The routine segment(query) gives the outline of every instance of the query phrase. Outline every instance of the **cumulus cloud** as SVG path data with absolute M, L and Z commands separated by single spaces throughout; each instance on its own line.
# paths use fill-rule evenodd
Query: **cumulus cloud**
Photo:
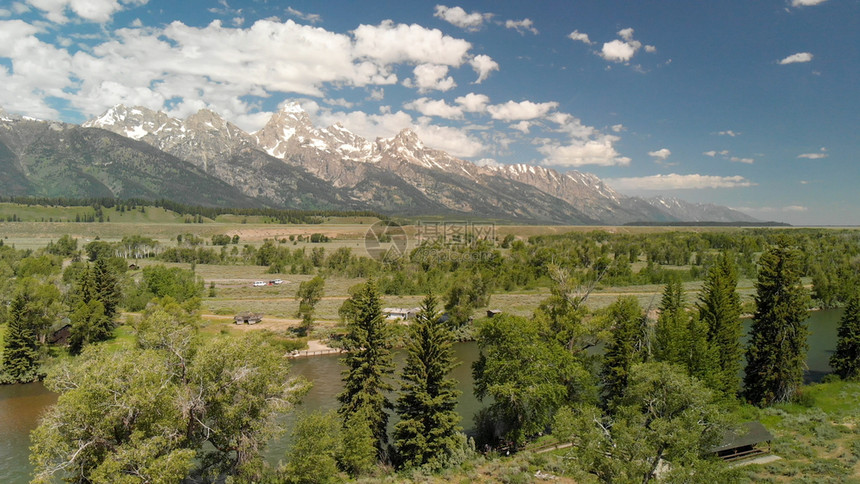
M 658 150 L 648 152 L 648 155 L 656 159 L 664 161 L 671 156 L 671 151 L 666 148 L 662 148 Z
M 792 6 L 796 7 L 801 6 L 813 6 L 818 5 L 825 2 L 827 0 L 792 0 Z
M 807 159 L 814 160 L 826 158 L 829 156 L 826 152 L 828 150 L 824 147 L 822 147 L 819 152 L 815 153 L 806 153 L 798 155 L 798 158 L 802 158 Z
M 740 132 L 736 132 L 732 130 L 726 130 L 724 131 L 720 131 L 719 130 L 718 135 L 724 136 L 735 137 L 740 135 L 741 133 Z
M 499 70 L 499 64 L 493 60 L 490 56 L 481 54 L 472 58 L 469 62 L 472 67 L 478 75 L 478 79 L 474 83 L 479 84 L 488 77 L 491 72 Z
M 528 121 L 520 121 L 520 122 L 510 125 L 510 128 L 520 131 L 525 134 L 528 134 L 530 130 L 531 126 L 532 123 Z
M 453 7 L 449 7 L 442 5 L 435 5 L 434 16 L 443 20 L 451 24 L 469 31 L 475 31 L 480 30 L 486 20 L 489 20 L 493 15 L 489 13 L 482 13 L 475 11 L 468 13 L 462 8 L 458 6 Z
M 386 65 L 395 63 L 408 62 L 455 66 L 459 67 L 466 59 L 472 44 L 464 40 L 444 35 L 439 29 L 428 29 L 419 25 L 394 24 L 392 20 L 386 20 L 378 25 L 361 25 L 354 30 L 355 44 L 355 51 L 358 56 L 368 58 Z
M 475 165 L 485 167 L 499 167 L 503 165 L 494 159 L 490 158 L 483 158 L 474 162 Z
M 509 101 L 506 103 L 489 106 L 488 110 L 492 118 L 497 120 L 510 121 L 528 120 L 542 117 L 546 115 L 549 111 L 554 109 L 558 106 L 557 102 L 536 103 L 529 101 L 516 102 L 514 101 Z
M 455 102 L 461 106 L 465 112 L 481 113 L 486 111 L 490 100 L 487 95 L 481 94 L 469 93 L 469 94 L 455 98 Z
M 505 23 L 505 27 L 509 29 L 514 29 L 522 35 L 528 32 L 538 36 L 539 31 L 533 26 L 533 21 L 527 18 L 520 20 L 507 20 Z
M 39 10 L 49 21 L 61 24 L 66 23 L 71 19 L 67 16 L 70 12 L 84 21 L 102 23 L 109 21 L 115 13 L 129 7 L 145 5 L 149 0 L 26 0 L 28 4 Z
M 478 139 L 465 130 L 453 127 L 434 125 L 429 117 L 422 117 L 416 120 L 410 115 L 403 111 L 392 112 L 388 109 L 383 107 L 378 114 L 367 113 L 362 111 L 338 112 L 326 109 L 317 110 L 302 104 L 317 125 L 331 125 L 338 122 L 351 131 L 367 139 L 384 138 L 389 138 L 394 136 L 405 128 L 411 128 L 427 146 L 447 152 L 454 156 L 465 158 L 475 157 L 486 151 L 484 144 Z
M 413 129 L 422 141 L 428 146 L 437 149 L 445 151 L 454 156 L 465 158 L 469 158 L 477 156 L 486 151 L 486 148 L 480 140 L 471 135 L 466 131 L 458 128 L 431 124 L 428 118 L 422 118 L 414 125 Z
M 290 21 L 266 19 L 244 28 L 227 27 L 218 20 L 201 27 L 187 25 L 177 21 L 161 27 L 144 27 L 133 21 L 130 27 L 115 30 L 107 40 L 96 40 L 89 49 L 74 52 L 38 40 L 40 28 L 19 20 L 3 20 L 0 29 L 0 57 L 8 59 L 0 103 L 10 109 L 29 108 L 32 115 L 57 116 L 42 100 L 51 97 L 63 100 L 86 115 L 96 115 L 116 103 L 141 104 L 153 109 L 167 109 L 180 114 L 204 107 L 217 111 L 227 117 L 244 116 L 259 110 L 259 100 L 275 93 L 323 97 L 329 86 L 372 87 L 371 98 L 381 100 L 383 92 L 378 87 L 399 82 L 393 68 L 398 64 L 415 65 L 415 78 L 410 81 L 420 90 L 447 90 L 457 84 L 447 71 L 470 60 L 484 78 L 497 66 L 488 56 L 471 56 L 469 43 L 417 25 L 396 25 L 390 20 L 375 26 L 362 25 L 348 35 Z M 64 9 L 78 4 L 63 0 Z
M 719 176 L 695 174 L 684 175 L 672 173 L 664 175 L 662 174 L 640 177 L 612 178 L 604 180 L 607 184 L 620 191 L 632 191 L 645 190 L 649 191 L 716 188 L 728 188 L 749 187 L 757 184 L 741 176 Z
M 616 32 L 620 38 L 603 44 L 601 50 L 596 53 L 606 60 L 618 63 L 628 63 L 643 46 L 641 42 L 633 38 L 634 28 L 626 28 Z M 645 45 L 645 51 L 651 53 L 656 52 L 656 47 L 651 45 Z
M 612 126 L 611 125 L 611 130 L 616 133 L 618 133 L 624 131 L 626 128 L 622 125 L 624 124 L 617 124 Z
M 799 52 L 801 53 L 796 53 L 782 59 L 779 62 L 780 65 L 790 64 L 797 63 L 804 63 L 809 62 L 814 58 L 813 54 L 806 52 Z
M 451 89 L 457 85 L 452 76 L 448 76 L 448 66 L 431 64 L 422 64 L 414 67 L 414 80 L 407 79 L 404 83 L 405 86 L 418 88 L 419 92 L 426 92 L 432 90 L 446 91 Z
M 702 154 L 711 157 L 716 157 L 718 154 L 722 156 L 726 156 L 730 153 L 729 152 L 728 150 L 715 151 L 717 150 L 709 150 L 711 151 L 706 151 Z
M 549 141 L 537 150 L 545 156 L 542 164 L 551 166 L 572 167 L 577 167 L 589 165 L 604 166 L 627 165 L 631 162 L 630 158 L 621 156 L 614 147 L 614 143 L 621 139 L 616 136 L 610 135 L 603 135 L 590 139 L 571 139 L 567 144 L 555 141 Z
M 434 100 L 426 97 L 422 97 L 408 103 L 404 104 L 404 108 L 416 111 L 425 116 L 432 116 L 450 119 L 459 119 L 463 117 L 463 110 L 462 106 L 453 106 L 448 104 L 443 100 Z
M 582 42 L 589 45 L 593 44 L 588 35 L 589 34 L 579 32 L 578 30 L 575 30 L 567 36 L 572 40 Z
M 729 158 L 729 161 L 734 162 L 748 164 L 752 164 L 756 161 L 753 159 L 754 158 L 733 156 Z
M 9 10 L 4 8 L 0 8 L 0 17 L 7 17 L 11 16 L 12 12 Z
M 286 7 L 286 12 L 291 16 L 307 22 L 313 24 L 323 21 L 321 15 L 317 14 L 307 13 L 297 10 L 290 6 Z

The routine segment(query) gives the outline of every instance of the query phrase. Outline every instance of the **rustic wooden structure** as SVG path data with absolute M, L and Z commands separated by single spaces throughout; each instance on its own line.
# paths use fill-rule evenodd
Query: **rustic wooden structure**
M 259 313 L 243 312 L 236 315 L 234 319 L 235 324 L 247 324 L 251 325 L 261 322 L 263 314 Z
M 712 452 L 725 461 L 730 462 L 756 456 L 763 454 L 770 453 L 770 443 L 774 437 L 759 421 L 744 422 L 737 431 L 733 430 L 727 430 L 720 445 L 711 449 Z M 764 443 L 767 445 L 766 450 L 759 446 Z

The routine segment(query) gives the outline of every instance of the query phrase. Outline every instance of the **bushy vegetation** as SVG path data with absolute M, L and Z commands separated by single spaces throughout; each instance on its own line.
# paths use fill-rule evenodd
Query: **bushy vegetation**
M 329 482 L 372 476 L 474 476 L 490 467 L 502 480 L 529 480 L 539 468 L 582 481 L 648 482 L 667 461 L 666 478 L 679 481 L 752 479 L 763 474 L 730 471 L 707 452 L 735 419 L 757 418 L 782 430 L 796 424 L 810 435 L 810 446 L 830 446 L 848 432 L 812 410 L 821 404 L 820 388 L 848 388 L 845 381 L 802 387 L 806 331 L 802 323 L 809 307 L 847 304 L 832 365 L 839 378 L 857 379 L 858 346 L 856 283 L 860 282 L 860 235 L 854 230 L 731 230 L 721 231 L 614 234 L 604 231 L 450 244 L 426 242 L 399 259 L 379 261 L 318 238 L 313 247 L 296 246 L 286 237 L 241 245 L 232 232 L 205 238 L 185 230 L 168 243 L 139 235 L 84 244 L 67 235 L 36 251 L 0 245 L 0 322 L 4 327 L 0 381 L 23 382 L 42 378 L 63 396 L 34 435 L 33 459 L 42 482 L 63 476 L 83 482 L 115 482 L 118 474 L 142 483 L 157 475 L 168 480 L 229 478 L 237 482 Z M 278 420 L 303 391 L 303 385 L 290 380 L 282 336 L 201 335 L 198 315 L 205 283 L 193 269 L 198 264 L 255 266 L 272 274 L 303 274 L 294 298 L 306 333 L 311 333 L 328 281 L 346 279 L 355 284 L 339 311 L 345 325 L 324 330 L 343 334 L 344 388 L 337 413 L 304 415 L 293 427 L 294 443 L 279 468 L 265 463 L 260 455 Z M 476 442 L 464 436 L 455 408 L 458 395 L 449 374 L 454 365 L 450 344 L 463 336 L 476 339 L 480 355 L 473 368 L 475 394 L 487 403 L 477 420 Z M 659 283 L 664 293 L 650 308 L 628 295 L 601 309 L 587 307 L 588 297 L 603 287 Z M 783 439 L 778 445 L 788 459 L 807 459 L 809 468 L 774 465 L 772 472 L 849 474 L 844 458 L 819 458 Z M 476 309 L 489 307 L 499 293 L 541 290 L 530 317 L 503 314 L 475 319 Z M 432 294 L 409 327 L 386 322 L 382 310 L 384 296 Z M 755 281 L 754 322 L 749 346 L 741 344 L 739 280 Z M 115 329 L 122 311 L 143 311 L 127 344 L 115 344 Z M 557 452 L 499 461 L 497 453 L 524 452 L 544 440 L 568 445 Z M 65 323 L 70 327 L 69 357 L 48 339 Z M 395 373 L 391 353 L 398 343 L 407 349 L 406 367 Z M 389 436 L 388 422 L 395 412 L 401 417 Z M 142 270 L 129 270 L 129 261 L 142 262 Z M 854 446 L 838 444 L 849 455 Z

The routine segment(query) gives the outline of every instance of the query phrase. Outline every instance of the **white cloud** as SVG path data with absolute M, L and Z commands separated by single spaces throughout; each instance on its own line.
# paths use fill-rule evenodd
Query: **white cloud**
M 478 113 L 486 112 L 489 101 L 489 96 L 482 94 L 469 93 L 469 94 L 455 98 L 455 102 L 460 105 L 461 105 L 464 111 Z
M 550 141 L 543 145 L 538 147 L 538 151 L 544 155 L 545 159 L 541 162 L 543 165 L 569 167 L 577 167 L 589 165 L 603 166 L 626 165 L 630 164 L 631 158 L 620 156 L 613 144 L 621 138 L 610 135 L 603 135 L 593 139 L 582 140 L 572 139 L 568 145 L 555 141 Z
M 715 157 L 718 155 L 720 155 L 724 157 L 728 155 L 730 151 L 726 150 L 717 151 L 715 150 L 709 150 L 711 151 L 706 151 L 702 154 L 711 157 Z
M 420 64 L 414 68 L 414 81 L 407 79 L 403 84 L 408 87 L 416 87 L 421 93 L 433 90 L 448 91 L 457 85 L 452 76 L 447 76 L 448 72 L 448 66 L 432 64 Z
M 404 108 L 414 110 L 426 116 L 434 116 L 449 119 L 459 119 L 463 117 L 463 110 L 462 106 L 453 106 L 449 105 L 443 100 L 433 100 L 426 97 L 422 97 L 406 104 L 404 104 Z
M 806 52 L 799 52 L 791 55 L 779 61 L 779 64 L 782 65 L 796 63 L 804 63 L 809 62 L 814 58 L 813 54 Z
M 490 56 L 481 54 L 476 56 L 469 61 L 470 64 L 478 75 L 478 79 L 474 83 L 479 84 L 488 77 L 491 72 L 499 70 L 499 64 L 493 60 Z
M 7 17 L 11 16 L 12 12 L 9 10 L 4 8 L 0 8 L 0 17 Z
M 470 42 L 445 35 L 438 29 L 428 29 L 419 25 L 394 24 L 392 20 L 385 20 L 377 26 L 361 25 L 354 30 L 356 55 L 376 61 L 384 65 L 405 62 L 420 64 L 433 64 L 459 67 L 464 62 L 471 47 Z
M 383 138 L 389 138 L 394 136 L 405 128 L 411 128 L 428 147 L 445 151 L 454 156 L 463 158 L 476 157 L 487 150 L 480 140 L 471 135 L 465 130 L 453 127 L 434 125 L 429 117 L 422 117 L 416 120 L 410 115 L 402 111 L 392 112 L 382 107 L 379 114 L 369 114 L 362 111 L 342 112 L 335 112 L 325 109 L 317 110 L 312 107 L 302 104 L 317 125 L 323 125 L 327 126 L 339 122 L 345 127 L 355 133 L 368 139 Z
M 554 109 L 558 106 L 557 102 L 536 103 L 529 101 L 516 102 L 514 101 L 508 101 L 507 103 L 494 105 L 488 107 L 488 111 L 493 119 L 507 121 L 529 120 L 545 116 L 550 110 Z
M 806 153 L 798 155 L 798 158 L 803 158 L 813 160 L 821 159 L 826 158 L 829 156 L 827 153 Z
M 373 89 L 371 90 L 368 98 L 375 101 L 380 101 L 384 99 L 384 90 L 383 88 L 379 88 L 377 89 Z
M 502 164 L 491 158 L 483 158 L 474 162 L 475 165 L 485 167 L 498 167 L 502 166 Z
M 582 33 L 577 30 L 575 30 L 567 36 L 572 40 L 582 42 L 591 46 L 593 43 L 589 38 L 588 33 Z
M 454 156 L 465 158 L 475 157 L 486 151 L 486 148 L 481 141 L 471 135 L 466 131 L 457 128 L 430 124 L 428 118 L 421 118 L 413 129 L 422 141 L 428 146 L 437 149 L 445 151 Z
M 827 0 L 792 0 L 792 6 L 796 7 L 801 6 L 813 6 L 818 5 L 825 2 Z
M 634 29 L 630 28 L 625 28 L 617 32 L 620 38 L 604 43 L 601 49 L 597 54 L 606 60 L 619 63 L 628 63 L 643 46 L 641 42 L 633 38 Z M 656 47 L 652 45 L 645 45 L 645 51 L 651 53 L 656 52 Z
M 103 23 L 109 21 L 115 13 L 131 6 L 145 5 L 149 0 L 27 0 L 28 4 L 41 11 L 48 20 L 52 22 L 62 24 L 70 21 L 66 14 L 70 11 L 75 15 L 83 20 L 92 22 Z
M 724 131 L 720 131 L 719 130 L 718 135 L 724 136 L 735 137 L 740 135 L 742 133 L 730 130 L 726 130 Z
M 289 6 L 286 8 L 286 12 L 290 15 L 294 17 L 312 24 L 314 24 L 322 21 L 322 18 L 320 14 L 305 13 Z
M 612 126 L 611 125 L 611 130 L 616 133 L 622 132 L 623 131 L 627 129 L 622 125 L 624 124 L 617 124 Z
M 484 21 L 489 20 L 493 15 L 489 13 L 482 13 L 474 11 L 472 13 L 468 13 L 462 8 L 458 6 L 453 7 L 449 7 L 442 5 L 436 5 L 435 8 L 434 16 L 443 20 L 451 24 L 469 31 L 475 31 L 480 30 L 483 25 Z
M 153 109 L 163 109 L 169 99 L 172 110 L 185 112 L 198 106 L 210 108 L 227 116 L 247 115 L 260 109 L 250 98 L 266 98 L 274 92 L 323 97 L 328 86 L 376 87 L 398 83 L 393 64 L 415 65 L 416 77 L 413 81 L 419 89 L 451 89 L 456 83 L 447 72 L 451 66 L 459 66 L 471 59 L 483 78 L 497 66 L 488 56 L 470 56 L 470 43 L 415 25 L 396 25 L 389 21 L 376 26 L 361 25 L 352 34 L 340 34 L 292 21 L 261 20 L 246 28 L 232 28 L 215 21 L 204 27 L 189 26 L 177 21 L 162 27 L 142 27 L 140 22 L 131 22 L 131 27 L 115 29 L 108 40 L 94 42 L 91 47 L 74 53 L 38 40 L 39 27 L 17 20 L 3 22 L 0 32 L 0 57 L 8 58 L 11 65 L 4 74 L 5 83 L 0 106 L 33 106 L 33 115 L 55 114 L 40 99 L 52 97 L 64 100 L 87 116 L 97 114 L 116 103 L 141 104 Z M 372 96 L 378 100 L 383 93 L 378 89 Z M 67 8 L 71 0 L 62 0 Z
M 671 151 L 666 148 L 662 148 L 655 151 L 648 152 L 648 155 L 654 158 L 665 161 L 667 159 L 671 156 Z
M 629 191 L 646 190 L 651 191 L 668 190 L 691 189 L 722 188 L 731 188 L 755 186 L 757 184 L 741 176 L 718 176 L 695 174 L 684 175 L 672 173 L 665 175 L 661 174 L 641 177 L 611 178 L 604 180 L 607 184 L 620 191 Z
M 334 99 L 330 98 L 322 99 L 324 103 L 335 106 L 339 106 L 347 108 L 353 108 L 354 103 L 350 102 L 343 98 L 338 98 Z
M 524 120 L 514 124 L 510 125 L 510 128 L 520 131 L 525 134 L 528 134 L 530 130 L 531 126 L 531 122 L 527 121 Z
M 520 20 L 507 20 L 505 23 L 505 27 L 509 29 L 514 29 L 521 34 L 525 34 L 527 32 L 537 35 L 540 32 L 533 26 L 533 21 L 527 18 Z
M 735 162 L 748 164 L 752 164 L 756 161 L 752 158 L 744 157 L 744 158 L 733 156 L 728 159 L 732 162 Z

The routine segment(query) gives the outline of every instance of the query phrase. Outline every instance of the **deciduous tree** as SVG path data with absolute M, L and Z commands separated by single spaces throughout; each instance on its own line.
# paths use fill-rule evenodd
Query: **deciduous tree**
M 324 293 L 325 279 L 320 276 L 316 276 L 308 281 L 303 281 L 299 286 L 296 297 L 299 298 L 299 308 L 297 314 L 302 320 L 302 328 L 305 334 L 310 332 L 313 322 L 313 317 L 316 305 L 322 297 Z

